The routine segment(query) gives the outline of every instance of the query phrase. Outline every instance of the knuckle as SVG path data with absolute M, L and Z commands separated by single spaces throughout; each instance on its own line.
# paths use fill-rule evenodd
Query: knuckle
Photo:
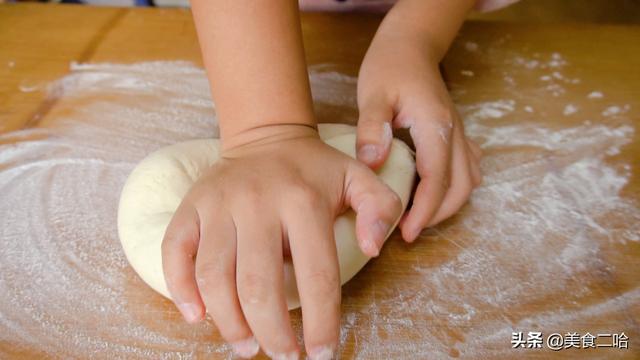
M 268 301 L 270 292 L 269 289 L 270 282 L 266 277 L 261 274 L 253 272 L 248 272 L 239 276 L 237 285 L 239 298 L 242 303 L 249 304 L 263 304 Z
M 357 129 L 356 129 L 358 136 L 367 139 L 373 139 L 377 140 L 381 135 L 384 130 L 385 121 L 368 116 L 363 118 L 359 121 Z
M 233 191 L 233 195 L 230 195 L 229 198 L 234 199 L 227 205 L 231 209 L 238 209 L 247 216 L 252 217 L 263 216 L 264 206 L 268 204 L 268 194 L 261 185 L 252 181 L 244 184 L 239 184 L 239 186 L 235 186 L 229 192 Z
M 398 194 L 389 188 L 388 188 L 386 192 L 385 193 L 385 203 L 386 207 L 394 213 L 398 213 L 403 210 L 402 209 L 402 202 Z
M 196 280 L 199 287 L 203 290 L 210 290 L 218 286 L 223 284 L 224 280 L 234 277 L 234 270 L 225 266 L 221 261 L 207 261 L 207 262 L 196 263 Z
M 348 163 L 349 169 L 350 172 L 357 173 L 365 173 L 371 175 L 372 178 L 375 178 L 375 175 L 369 167 L 363 163 L 354 159 L 350 159 Z
M 247 182 L 243 187 L 242 191 L 238 191 L 243 202 L 252 204 L 259 203 L 262 199 L 264 195 L 263 191 L 259 185 L 254 182 Z
M 306 208 L 317 205 L 321 201 L 321 197 L 319 192 L 307 185 L 298 185 L 292 187 L 289 194 L 290 200 L 296 207 Z
M 309 273 L 306 277 L 306 281 L 313 286 L 309 286 L 309 288 L 312 293 L 310 295 L 316 298 L 333 299 L 340 296 L 340 281 L 339 276 L 335 271 L 322 270 L 318 270 Z
M 436 106 L 429 112 L 429 117 L 430 121 L 438 125 L 445 127 L 452 127 L 454 123 L 455 119 L 455 115 L 451 108 L 443 104 Z
M 198 241 L 198 237 L 195 233 L 188 236 L 183 236 L 182 232 L 186 231 L 176 226 L 169 225 L 165 231 L 161 245 L 161 254 L 163 259 L 179 257 L 180 256 L 187 256 L 191 257 L 195 256 L 193 250 L 194 242 Z
M 376 123 L 378 122 L 374 116 L 370 113 L 361 114 L 359 118 L 358 127 L 355 131 L 367 131 L 378 128 Z

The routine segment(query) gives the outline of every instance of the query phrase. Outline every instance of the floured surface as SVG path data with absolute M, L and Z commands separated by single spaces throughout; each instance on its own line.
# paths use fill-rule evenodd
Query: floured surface
M 559 100 L 556 114 L 518 93 L 470 103 L 466 88 L 452 79 L 452 88 L 471 137 L 484 146 L 484 185 L 474 193 L 471 204 L 452 220 L 427 232 L 415 246 L 405 246 L 396 235 L 386 246 L 381 257 L 368 265 L 343 291 L 342 344 L 347 355 L 360 359 L 383 358 L 509 357 L 511 331 L 625 332 L 633 342 L 631 350 L 592 353 L 631 356 L 637 353 L 633 341 L 640 336 L 637 320 L 640 298 L 638 279 L 640 216 L 637 194 L 624 195 L 635 171 L 621 155 L 637 135 L 631 120 L 638 110 L 606 98 L 608 92 L 594 88 L 592 93 L 581 95 L 594 109 L 585 109 L 576 98 L 559 101 L 571 93 L 577 76 L 561 75 L 567 62 L 559 53 L 527 57 L 520 55 L 510 58 L 514 67 L 548 77 L 536 90 Z M 135 65 L 82 65 L 52 88 L 53 106 L 38 128 L 0 135 L 0 234 L 0 354 L 36 356 L 39 351 L 64 357 L 137 358 L 194 358 L 208 353 L 230 358 L 229 348 L 222 343 L 210 321 L 194 327 L 184 324 L 172 305 L 144 285 L 127 265 L 116 234 L 116 212 L 121 186 L 136 163 L 154 149 L 187 139 L 218 136 L 204 72 L 185 63 L 146 63 Z M 327 66 L 314 68 L 311 77 L 320 118 L 353 123 L 355 79 L 335 72 Z M 504 87 L 517 86 L 517 75 L 501 74 Z M 585 356 L 576 350 L 557 353 L 562 356 Z M 295 311 L 292 317 L 300 333 L 300 315 Z M 478 54 L 486 49 L 466 46 Z

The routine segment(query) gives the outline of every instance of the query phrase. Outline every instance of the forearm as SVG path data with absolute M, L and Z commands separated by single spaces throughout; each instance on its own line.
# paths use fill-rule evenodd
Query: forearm
M 278 1 L 264 0 L 192 0 L 192 9 L 203 57 L 216 107 L 223 143 L 250 129 L 279 124 L 297 124 L 315 126 L 302 40 L 298 8 L 295 0 Z
M 399 0 L 386 16 L 379 28 L 375 41 L 379 38 L 383 41 L 395 41 L 395 37 L 412 41 L 424 47 L 421 51 L 426 51 L 432 57 L 435 62 L 439 62 L 444 56 L 453 41 L 467 14 L 475 4 L 475 0 Z

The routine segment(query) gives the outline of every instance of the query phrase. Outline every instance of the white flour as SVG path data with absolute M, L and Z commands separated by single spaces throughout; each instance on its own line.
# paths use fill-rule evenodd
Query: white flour
M 606 117 L 610 117 L 622 114 L 627 112 L 630 108 L 628 104 L 624 106 L 613 105 L 608 107 L 602 111 L 602 115 Z
M 592 99 L 600 99 L 604 97 L 603 93 L 598 91 L 591 91 L 587 96 L 587 98 Z
M 459 105 L 469 134 L 481 144 L 487 156 L 483 159 L 484 183 L 474 194 L 470 205 L 453 221 L 429 231 L 415 247 L 440 250 L 441 257 L 418 258 L 400 268 L 406 282 L 380 285 L 371 278 L 386 271 L 384 254 L 353 281 L 366 282 L 371 295 L 364 304 L 345 292 L 342 337 L 345 346 L 351 346 L 357 358 L 423 358 L 504 356 L 512 329 L 558 328 L 568 332 L 576 320 L 608 319 L 625 306 L 640 303 L 639 289 L 632 289 L 611 300 L 578 307 L 595 290 L 593 273 L 612 274 L 617 270 L 600 255 L 606 250 L 617 249 L 611 256 L 624 257 L 624 248 L 640 240 L 640 211 L 637 205 L 619 195 L 632 173 L 628 165 L 608 162 L 607 154 L 616 154 L 634 137 L 634 129 L 622 119 L 629 110 L 616 112 L 616 123 L 603 121 L 562 128 L 550 122 L 503 121 L 523 106 L 530 115 L 534 108 L 515 99 L 496 99 L 484 102 Z M 66 358 L 193 358 L 206 353 L 230 358 L 229 347 L 210 340 L 214 329 L 210 322 L 195 327 L 184 324 L 170 304 L 149 306 L 148 298 L 158 296 L 144 286 L 126 263 L 116 233 L 116 209 L 121 186 L 136 163 L 154 149 L 186 139 L 217 136 L 215 117 L 204 72 L 184 62 L 128 65 L 74 65 L 73 72 L 50 89 L 57 103 L 42 127 L 0 135 L 0 235 L 0 341 L 32 347 Z M 317 66 L 310 75 L 320 119 L 355 121 L 355 79 Z M 522 65 L 558 69 L 567 62 L 558 54 L 534 64 L 523 60 Z M 566 292 L 566 300 L 551 306 L 544 299 Z M 518 310 L 523 303 L 543 305 Z M 398 242 L 386 250 L 401 251 Z M 477 46 L 465 45 L 468 51 L 478 51 Z
M 470 52 L 474 52 L 478 50 L 479 48 L 478 44 L 474 42 L 466 42 L 465 45 L 465 49 Z
M 568 116 L 575 114 L 578 110 L 578 108 L 576 105 L 572 104 L 567 104 L 564 109 L 563 111 L 563 115 Z
M 460 107 L 466 119 L 475 119 L 467 124 L 467 133 L 480 141 L 489 156 L 483 161 L 484 185 L 473 194 L 471 204 L 455 224 L 432 232 L 443 241 L 452 241 L 460 250 L 451 260 L 436 266 L 413 265 L 416 275 L 378 298 L 365 308 L 346 315 L 348 330 L 359 336 L 361 346 L 355 346 L 359 359 L 413 356 L 434 358 L 457 356 L 473 358 L 508 354 L 511 331 L 558 329 L 566 331 L 579 330 L 569 320 L 591 321 L 605 319 L 626 306 L 640 302 L 640 289 L 633 289 L 620 296 L 630 301 L 623 303 L 612 300 L 583 307 L 573 303 L 590 294 L 594 285 L 593 272 L 612 271 L 599 254 L 606 248 L 640 239 L 640 212 L 637 205 L 620 197 L 619 193 L 628 181 L 629 171 L 608 165 L 604 160 L 606 152 L 617 151 L 633 137 L 634 129 L 629 126 L 608 127 L 604 125 L 586 126 L 555 130 L 526 123 L 495 127 L 486 124 L 506 109 L 504 100 L 478 106 Z M 539 302 L 567 291 L 567 308 L 543 308 L 540 313 L 518 313 L 518 304 Z M 463 335 L 464 342 L 447 333 L 446 324 L 469 331 Z M 516 312 L 520 317 L 497 319 L 495 314 Z M 392 337 L 402 329 L 403 339 Z M 387 336 L 379 335 L 382 328 Z

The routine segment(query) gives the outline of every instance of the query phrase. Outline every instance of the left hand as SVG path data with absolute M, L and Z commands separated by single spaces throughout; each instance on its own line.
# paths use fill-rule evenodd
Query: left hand
M 438 60 L 426 44 L 403 34 L 379 32 L 373 41 L 361 66 L 358 83 L 358 96 L 359 116 L 357 136 L 357 158 L 373 168 L 381 166 L 388 156 L 392 137 L 392 128 L 408 128 L 416 148 L 416 164 L 420 180 L 410 209 L 400 223 L 403 238 L 409 242 L 413 242 L 424 228 L 435 225 L 453 215 L 466 203 L 473 189 L 481 183 L 480 161 L 481 151 L 477 145 L 465 136 L 462 122 L 438 69 Z

